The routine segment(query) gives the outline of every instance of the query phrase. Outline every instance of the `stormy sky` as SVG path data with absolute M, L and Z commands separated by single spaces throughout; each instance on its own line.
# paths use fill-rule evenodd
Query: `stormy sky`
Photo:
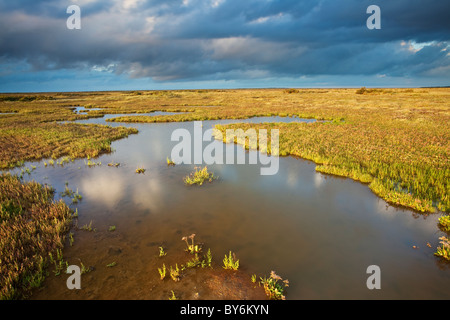
M 450 1 L 440 0 L 186 0 L 0 0 L 0 92 L 170 89 L 272 87 L 399 87 L 450 86 Z M 371 15 L 365 12 L 370 5 L 377 5 L 381 12 L 381 29 L 367 29 L 366 22 Z M 81 29 L 68 29 L 66 22 L 71 15 L 66 8 L 75 4 L 81 9 Z

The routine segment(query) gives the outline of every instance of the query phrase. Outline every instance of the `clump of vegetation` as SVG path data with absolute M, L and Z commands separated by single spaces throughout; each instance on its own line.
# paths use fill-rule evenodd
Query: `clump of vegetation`
M 361 87 L 360 89 L 356 90 L 356 94 L 363 94 L 380 93 L 391 93 L 394 91 L 386 89 L 372 88 L 368 89 L 365 87 Z M 413 91 L 409 91 L 405 90 L 405 92 L 411 92 Z
M 120 165 L 120 163 L 111 162 L 107 164 L 109 165 L 107 166 L 112 167 L 119 167 Z
M 57 165 L 64 166 L 64 164 L 68 163 L 70 162 L 70 158 L 67 156 L 62 157 L 59 161 L 57 159 Z
M 199 245 L 195 245 L 194 242 L 195 234 L 191 234 L 190 236 L 184 236 L 181 240 L 186 242 L 187 247 L 186 251 L 192 254 L 195 254 L 200 252 L 201 251 L 201 247 Z M 188 243 L 188 239 L 192 240 L 191 241 L 191 244 Z
M 68 188 L 68 183 L 66 182 L 64 191 L 60 193 L 61 197 L 68 197 L 72 198 L 72 203 L 76 204 L 77 203 L 82 200 L 82 195 L 79 194 L 78 189 L 77 189 L 75 193 L 72 189 Z
M 450 260 L 450 239 L 444 236 L 443 236 L 439 238 L 441 246 L 438 247 L 436 253 L 435 251 L 435 255 L 443 258 L 447 260 Z
M 67 269 L 68 265 L 67 261 L 64 261 L 63 255 L 61 249 L 57 249 L 56 252 L 56 259 L 54 258 L 53 257 L 52 253 L 49 253 L 50 263 L 54 264 L 55 268 L 54 273 L 57 277 L 58 276 L 62 273 L 61 272 Z
M 236 258 L 235 254 L 230 251 L 229 252 L 228 258 L 226 254 L 225 257 L 223 260 L 224 265 L 223 268 L 225 269 L 238 270 L 239 266 L 239 259 L 236 259 Z
M 108 264 L 105 266 L 110 268 L 115 266 L 118 264 L 115 262 L 113 262 Z
M 178 299 L 175 295 L 174 291 L 172 290 L 171 289 L 172 296 L 168 298 L 170 299 L 168 300 L 178 300 Z
M 272 300 L 285 300 L 284 289 L 284 288 L 289 286 L 289 282 L 288 280 L 284 280 L 278 275 L 273 271 L 271 271 L 269 278 L 265 277 L 264 278 L 260 278 L 260 284 L 262 284 L 264 288 L 266 295 Z
M 108 231 L 111 232 L 115 231 L 116 230 L 116 226 L 109 226 Z
M 88 167 L 101 166 L 102 163 L 100 162 L 96 162 L 92 160 L 88 157 L 88 161 L 87 162 L 85 161 L 84 160 L 85 164 L 85 165 L 89 166 Z
M 93 267 L 86 267 L 80 260 L 81 271 L 80 269 L 81 273 L 82 274 L 86 274 L 92 271 L 93 269 Z
M 204 263 L 202 260 L 202 267 L 205 267 L 206 266 L 211 268 L 212 266 L 212 254 L 210 249 L 208 249 L 206 256 L 206 260 L 205 258 Z
M 172 266 L 170 266 L 170 277 L 171 277 L 173 281 L 177 282 L 180 281 L 180 268 L 179 270 L 177 263 L 175 267 L 176 268 L 172 268 Z
M 89 231 L 89 232 L 94 231 L 95 233 L 96 229 L 92 227 L 92 219 L 89 224 L 89 225 L 86 224 L 81 227 L 80 229 L 82 230 Z
M 146 169 L 142 167 L 138 167 L 135 172 L 139 174 L 141 174 L 145 173 Z
M 163 257 L 167 255 L 167 253 L 165 252 L 163 247 L 159 247 L 159 257 Z
M 163 264 L 162 268 L 158 268 L 158 270 L 161 280 L 165 280 L 164 279 L 166 275 L 166 269 L 167 271 L 165 264 Z
M 207 166 L 203 167 L 205 168 L 200 169 L 199 167 L 195 167 L 195 171 L 188 176 L 184 177 L 184 181 L 186 185 L 195 185 L 193 184 L 201 185 L 206 181 L 212 182 L 216 178 L 212 172 L 208 172 Z
M 57 202 L 53 202 L 54 189 L 33 181 L 24 183 L 15 176 L 8 174 L 0 174 L 0 255 L 1 259 L 0 268 L 0 299 L 18 299 L 27 297 L 33 288 L 39 287 L 45 278 L 47 268 L 50 262 L 61 268 L 65 265 L 62 258 L 62 251 L 65 235 L 69 230 L 72 218 L 72 212 L 66 204 L 61 200 Z M 52 256 L 58 257 L 51 261 Z
M 166 162 L 167 160 L 167 165 L 170 166 L 174 166 L 175 164 L 175 162 L 168 157 L 167 156 Z
M 70 246 L 72 246 L 74 242 L 73 233 L 71 232 L 69 232 L 69 242 Z
M 439 225 L 443 231 L 450 232 L 450 215 L 443 215 L 438 219 L 439 221 Z
M 202 268 L 208 267 L 212 268 L 212 256 L 211 251 L 212 250 L 208 249 L 207 253 L 202 260 L 196 252 L 191 260 L 187 261 L 186 265 L 181 265 L 181 270 L 185 270 L 187 268 L 203 267 Z

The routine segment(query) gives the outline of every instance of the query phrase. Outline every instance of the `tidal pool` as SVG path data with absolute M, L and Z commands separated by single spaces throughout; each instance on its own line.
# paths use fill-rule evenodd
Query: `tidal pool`
M 159 279 L 157 267 L 173 265 L 186 255 L 181 237 L 196 233 L 196 241 L 204 243 L 204 250 L 211 249 L 215 269 L 222 269 L 222 258 L 231 250 L 240 260 L 239 273 L 250 279 L 250 275 L 269 276 L 271 269 L 291 283 L 285 292 L 287 299 L 450 299 L 450 265 L 433 255 L 443 234 L 437 227 L 438 214 L 423 215 L 407 209 L 395 208 L 373 194 L 367 185 L 347 179 L 316 173 L 314 163 L 293 157 L 280 157 L 278 174 L 270 176 L 260 176 L 260 164 L 216 164 L 207 166 L 219 179 L 199 187 L 184 185 L 183 178 L 194 170 L 195 165 L 167 166 L 166 161 L 177 142 L 171 140 L 171 133 L 180 127 L 193 132 L 194 122 L 129 124 L 112 122 L 107 125 L 136 127 L 140 133 L 112 143 L 114 152 L 92 160 L 102 165 L 89 167 L 83 158 L 65 164 L 44 167 L 43 161 L 24 164 L 37 166 L 29 175 L 25 174 L 24 179 L 50 184 L 60 193 L 66 185 L 83 196 L 82 202 L 70 205 L 78 211 L 77 227 L 92 223 L 95 233 L 74 228 L 74 244 L 65 246 L 64 255 L 69 264 L 83 264 L 93 270 L 81 277 L 82 290 L 68 290 L 66 286 L 67 275 L 56 276 L 50 273 L 42 289 L 36 291 L 31 299 L 167 299 L 173 289 L 180 299 L 210 299 L 217 288 L 205 285 L 205 277 L 215 277 L 202 269 L 194 269 L 178 283 Z M 267 117 L 238 120 L 203 121 L 203 131 L 217 124 L 240 122 L 316 121 L 293 118 Z M 370 265 L 378 265 L 381 271 L 381 289 L 368 290 L 366 283 L 369 276 L 366 271 Z M 214 141 L 225 153 L 233 150 L 236 156 L 246 160 L 253 151 L 246 151 L 240 146 Z M 78 121 L 82 123 L 106 123 L 104 117 Z M 161 245 L 168 255 L 163 258 L 157 256 Z M 145 167 L 145 174 L 135 174 L 136 167 Z M 107 163 L 119 163 L 119 167 L 109 167 Z M 105 267 L 113 261 L 117 264 L 111 268 Z M 108 231 L 110 226 L 116 226 L 116 231 Z

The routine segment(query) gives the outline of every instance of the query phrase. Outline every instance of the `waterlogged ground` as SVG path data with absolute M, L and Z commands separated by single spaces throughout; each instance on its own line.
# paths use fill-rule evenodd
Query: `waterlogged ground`
M 173 123 L 133 124 L 107 122 L 111 125 L 136 127 L 140 133 L 112 143 L 114 152 L 90 160 L 102 165 L 88 166 L 86 158 L 61 165 L 44 165 L 45 160 L 24 165 L 37 167 L 23 178 L 50 184 L 60 193 L 67 186 L 83 196 L 82 202 L 70 205 L 79 213 L 73 233 L 74 242 L 65 246 L 64 257 L 70 264 L 84 265 L 92 270 L 81 277 L 82 290 L 68 290 L 66 286 L 67 275 L 54 276 L 51 271 L 43 286 L 31 299 L 168 299 L 173 291 L 179 299 L 260 299 L 265 297 L 262 289 L 250 282 L 250 275 L 269 276 L 271 269 L 291 283 L 285 292 L 287 299 L 450 299 L 450 274 L 449 265 L 433 255 L 442 234 L 437 227 L 438 214 L 423 215 L 404 209 L 394 208 L 372 193 L 366 185 L 347 179 L 328 176 L 315 172 L 315 163 L 291 157 L 279 157 L 279 172 L 272 176 L 260 176 L 261 165 L 239 164 L 211 165 L 207 167 L 220 179 L 199 187 L 185 186 L 182 179 L 194 170 L 194 165 L 167 166 L 166 159 L 177 142 L 170 139 L 174 129 L 185 128 L 193 134 L 194 122 Z M 184 263 L 191 257 L 184 251 L 186 244 L 180 239 L 193 233 L 206 251 L 210 247 L 213 257 L 213 269 L 189 269 L 178 283 L 168 279 L 161 281 L 157 270 L 163 263 L 167 266 Z M 367 267 L 375 264 L 381 269 L 381 290 L 369 290 L 366 285 Z M 238 273 L 222 269 L 222 259 L 231 249 L 241 261 Z M 235 145 L 214 141 L 226 154 L 233 149 L 237 157 L 248 160 L 249 152 Z M 272 117 L 263 119 L 253 118 L 244 121 L 302 121 L 297 118 Z M 203 131 L 218 123 L 232 123 L 240 120 L 203 121 Z M 104 119 L 111 116 L 80 121 L 84 123 L 105 123 Z M 160 245 L 168 255 L 162 258 L 158 256 Z M 81 226 L 91 224 L 95 231 L 82 230 Z M 134 173 L 137 167 L 146 168 L 145 174 Z M 267 160 L 266 155 L 257 154 L 261 160 Z M 115 231 L 108 231 L 110 226 L 116 226 Z M 107 163 L 119 163 L 117 167 Z

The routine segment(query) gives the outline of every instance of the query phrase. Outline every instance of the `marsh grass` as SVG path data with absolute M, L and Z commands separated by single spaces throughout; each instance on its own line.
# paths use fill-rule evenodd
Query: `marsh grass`
M 119 167 L 120 165 L 120 163 L 110 162 L 112 163 L 108 163 L 108 166 L 111 167 Z
M 119 127 L 115 128 L 104 126 L 89 126 L 80 124 L 72 123 L 41 122 L 33 117 L 33 115 L 27 115 L 26 118 L 16 117 L 8 120 L 4 119 L 0 119 L 0 144 L 2 148 L 0 152 L 0 168 L 3 169 L 21 165 L 19 161 L 33 161 L 45 158 L 53 158 L 48 161 L 48 164 L 53 166 L 57 158 L 64 156 L 60 161 L 56 163 L 62 166 L 71 159 L 87 157 L 95 157 L 103 153 L 111 152 L 111 142 L 137 132 L 137 129 Z M 47 162 L 43 164 L 46 166 Z
M 103 164 L 99 161 L 100 162 L 96 162 L 90 159 L 88 159 L 87 163 L 86 160 L 84 162 L 86 166 L 91 167 L 97 166 L 101 166 Z
M 174 166 L 175 164 L 175 162 L 168 157 L 167 156 L 166 161 L 168 166 Z
M 196 234 L 192 234 L 189 236 L 183 236 L 181 240 L 186 242 L 187 248 L 184 250 L 191 254 L 195 254 L 199 253 L 202 249 L 201 246 L 197 245 L 195 245 L 194 240 Z M 188 239 L 192 240 L 191 241 L 191 243 L 188 242 Z
M 172 290 L 171 289 L 171 294 L 172 294 L 169 298 L 169 300 L 178 300 L 178 299 L 175 295 L 174 291 Z
M 64 191 L 60 193 L 61 197 L 70 197 L 71 199 L 73 204 L 75 204 L 82 200 L 83 197 L 80 193 L 79 195 L 78 188 L 75 193 L 72 189 L 68 188 L 68 184 L 66 183 Z
M 223 260 L 223 268 L 226 269 L 234 270 L 234 271 L 238 270 L 239 266 L 239 259 L 236 259 L 236 258 L 235 254 L 230 251 L 228 257 L 226 254 Z
M 0 299 L 21 299 L 30 295 L 32 289 L 40 286 L 47 275 L 48 268 L 52 263 L 55 267 L 54 274 L 59 274 L 66 265 L 62 253 L 65 235 L 69 230 L 72 218 L 72 212 L 66 204 L 61 200 L 57 202 L 53 201 L 54 189 L 40 184 L 33 181 L 24 183 L 18 177 L 7 174 L 0 174 L 0 255 L 1 259 L 0 268 Z
M 444 236 L 443 236 L 439 238 L 441 246 L 438 247 L 436 253 L 435 251 L 435 255 L 447 260 L 450 261 L 450 239 Z
M 450 215 L 442 215 L 444 216 L 439 217 L 438 222 L 439 220 L 439 226 L 442 230 L 446 232 L 450 232 Z
M 163 280 L 164 280 L 165 276 L 166 276 L 166 272 L 167 270 L 165 264 L 163 264 L 162 268 L 158 268 L 158 272 L 160 276 L 160 279 Z
M 195 167 L 194 170 L 196 171 L 192 172 L 189 176 L 184 177 L 183 182 L 187 185 L 201 185 L 206 181 L 211 182 L 215 179 L 217 179 L 212 172 L 209 172 L 207 166 L 203 167 L 205 168 Z
M 169 273 L 172 280 L 176 282 L 180 281 L 181 279 L 180 269 L 179 268 L 177 263 L 173 269 L 171 265 L 170 268 Z
M 272 300 L 285 300 L 284 289 L 289 286 L 289 282 L 288 280 L 284 280 L 278 275 L 273 271 L 272 270 L 269 277 L 260 278 L 260 284 L 262 284 L 264 288 L 266 295 Z
M 139 174 L 144 174 L 146 170 L 146 169 L 142 167 L 139 167 L 134 171 Z
M 215 126 L 225 135 L 227 129 L 241 129 L 245 131 L 251 128 L 270 130 L 274 128 L 279 129 L 279 147 L 281 155 L 291 155 L 314 161 L 318 172 L 347 177 L 367 184 L 373 192 L 391 204 L 408 207 L 421 212 L 433 212 L 437 210 L 445 212 L 450 211 L 450 197 L 448 193 L 450 174 L 449 133 L 442 132 L 438 127 L 440 122 L 436 119 L 436 127 L 428 126 L 428 122 L 412 125 L 387 119 L 359 119 L 357 123 L 346 122 L 345 124 L 327 123 L 298 124 L 294 123 L 260 124 L 234 124 Z
M 163 257 L 167 255 L 167 254 L 164 250 L 164 248 L 160 246 L 159 249 L 159 257 Z
M 86 224 L 79 228 L 81 230 L 92 232 L 96 232 L 96 228 L 92 227 L 92 219 L 89 224 Z

